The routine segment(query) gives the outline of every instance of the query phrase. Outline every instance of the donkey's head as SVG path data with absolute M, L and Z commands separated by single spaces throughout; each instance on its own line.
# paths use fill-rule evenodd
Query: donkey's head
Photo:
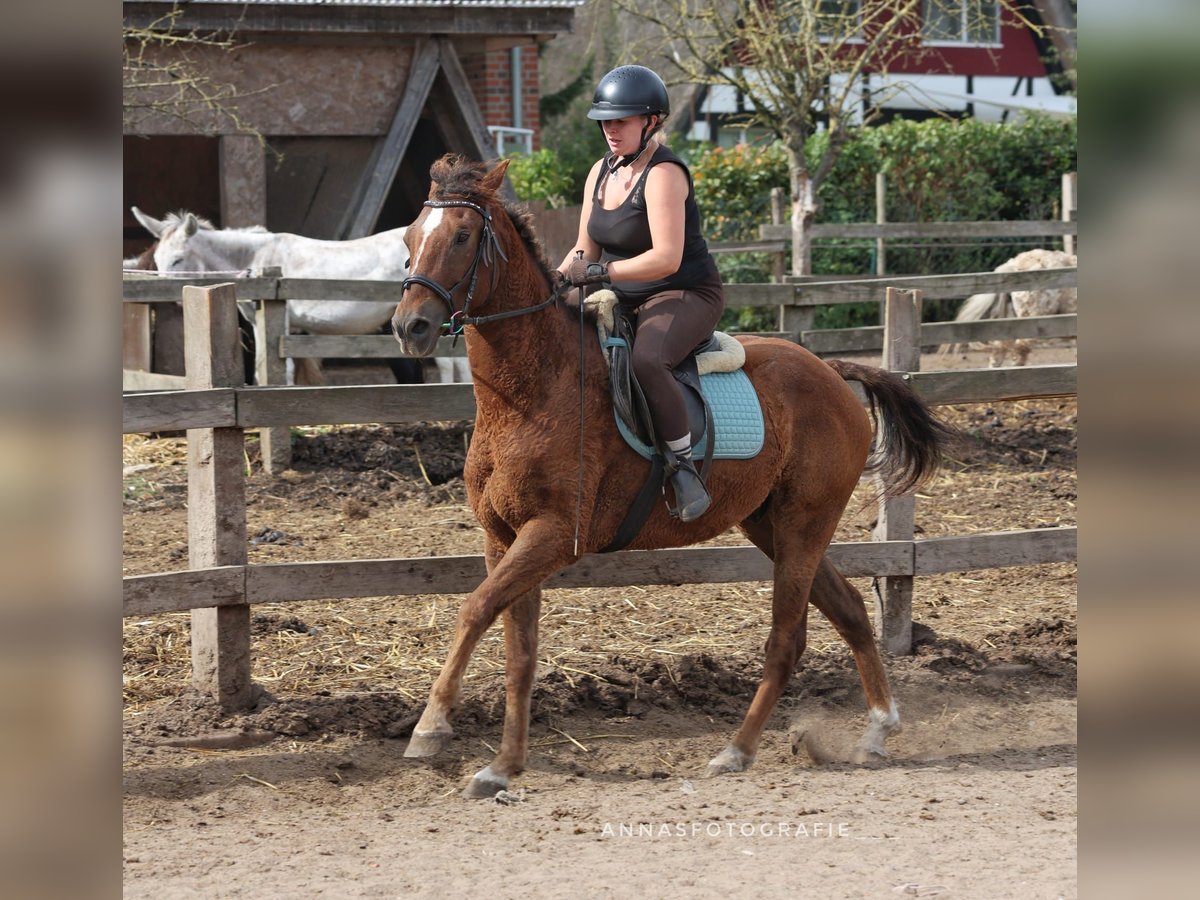
M 163 220 L 156 219 L 133 207 L 132 212 L 138 220 L 158 241 L 154 254 L 154 260 L 158 271 L 163 273 L 180 272 L 201 272 L 223 268 L 218 260 L 208 258 L 199 241 L 193 240 L 200 230 L 213 230 L 212 224 L 190 212 L 171 213 Z

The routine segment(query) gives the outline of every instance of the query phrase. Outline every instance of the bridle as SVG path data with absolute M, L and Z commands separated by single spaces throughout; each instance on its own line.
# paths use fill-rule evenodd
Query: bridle
M 432 208 L 448 208 L 459 207 L 471 209 L 480 214 L 483 220 L 483 231 L 473 259 L 465 274 L 448 289 L 435 280 L 419 274 L 409 275 L 402 280 L 401 294 L 412 284 L 419 284 L 432 290 L 447 306 L 449 319 L 443 326 L 447 334 L 457 337 L 467 324 L 475 325 L 540 311 L 556 303 L 559 294 L 553 291 L 548 299 L 536 305 L 483 316 L 470 316 L 469 309 L 478 282 L 478 270 L 481 260 L 491 271 L 490 289 L 495 290 L 497 275 L 496 254 L 507 263 L 507 257 L 500 245 L 494 230 L 490 211 L 475 203 L 467 200 L 426 200 L 423 205 Z M 467 282 L 466 296 L 461 310 L 454 309 L 453 293 Z

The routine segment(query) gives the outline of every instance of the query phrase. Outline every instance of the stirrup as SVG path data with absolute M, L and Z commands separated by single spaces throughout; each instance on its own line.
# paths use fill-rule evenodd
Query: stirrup
M 698 519 L 705 513 L 711 504 L 711 497 L 691 458 L 675 456 L 667 462 L 671 470 L 670 479 L 675 498 L 675 507 L 668 506 L 670 514 L 685 523 Z

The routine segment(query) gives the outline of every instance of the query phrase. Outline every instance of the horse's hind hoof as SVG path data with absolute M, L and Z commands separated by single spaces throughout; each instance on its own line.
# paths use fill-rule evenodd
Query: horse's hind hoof
M 743 772 L 753 763 L 753 758 L 732 746 L 728 746 L 709 762 L 705 775 L 707 779 L 718 775 Z
M 851 763 L 857 765 L 865 765 L 885 763 L 889 761 L 890 755 L 886 750 L 879 748 L 858 747 L 851 753 L 850 760 Z
M 422 758 L 436 755 L 447 747 L 454 732 L 434 732 L 420 733 L 414 732 L 405 750 L 404 756 L 408 758 Z
M 469 799 L 490 799 L 494 797 L 500 792 L 508 788 L 508 777 L 494 774 L 489 767 L 485 767 L 473 777 L 461 793 L 463 797 Z

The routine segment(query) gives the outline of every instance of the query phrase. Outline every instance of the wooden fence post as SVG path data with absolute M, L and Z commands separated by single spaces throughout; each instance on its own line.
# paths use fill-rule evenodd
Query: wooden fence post
M 123 322 L 122 361 L 123 369 L 150 371 L 152 359 L 151 318 L 150 303 L 122 303 Z
M 1062 204 L 1061 217 L 1063 222 L 1071 222 L 1077 220 L 1077 172 L 1063 173 L 1062 180 Z M 1076 254 L 1076 238 L 1072 235 L 1064 235 L 1063 240 L 1064 251 L 1070 254 Z
M 188 479 L 188 535 L 189 565 L 192 570 L 247 563 L 243 431 L 238 427 L 187 430 Z M 243 602 L 191 611 L 192 687 L 216 698 L 225 710 L 248 709 L 254 698 L 250 651 L 250 607 Z M 242 356 L 240 351 L 235 286 L 229 283 L 209 287 L 185 286 L 183 292 L 186 374 L 186 388 L 192 390 L 235 387 L 244 384 Z M 244 581 L 237 596 L 245 601 Z
M 884 311 L 884 332 L 883 367 L 894 372 L 914 372 L 920 369 L 920 339 L 921 291 L 887 288 Z M 906 655 L 912 653 L 912 604 L 913 578 L 909 576 L 886 576 L 873 579 L 876 634 L 884 651 L 895 655 Z M 895 540 L 912 541 L 915 533 L 915 495 L 911 493 L 904 496 L 880 501 L 874 539 L 884 541 Z
M 784 208 L 782 187 L 773 187 L 770 192 L 771 224 L 777 226 L 783 225 L 783 212 Z M 772 255 L 773 268 L 772 273 L 772 282 L 777 283 L 782 283 L 786 270 L 786 251 L 780 251 Z
M 255 327 L 255 365 L 256 383 L 260 385 L 286 385 L 286 361 L 280 354 L 281 340 L 288 330 L 288 321 L 286 300 L 276 299 L 263 299 L 257 304 Z M 292 458 L 290 440 L 290 427 L 267 427 L 259 430 L 261 459 L 264 470 L 270 474 L 278 474 L 291 466 Z M 267 277 L 281 277 L 281 268 L 264 269 L 262 274 Z
M 886 175 L 881 172 L 876 174 L 875 185 L 876 224 L 885 224 L 887 220 L 886 215 Z M 881 237 L 876 239 L 876 258 L 875 275 L 886 275 L 886 257 L 885 240 Z

